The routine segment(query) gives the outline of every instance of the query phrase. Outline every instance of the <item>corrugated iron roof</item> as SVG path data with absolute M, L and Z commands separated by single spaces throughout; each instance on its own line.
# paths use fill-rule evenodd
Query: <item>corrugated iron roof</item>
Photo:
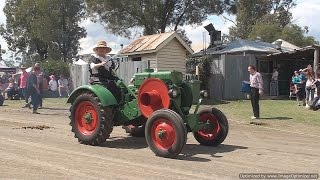
M 279 50 L 277 50 L 275 45 L 273 44 L 268 43 L 260 41 L 245 40 L 239 39 L 241 40 L 237 40 L 230 42 L 227 44 L 223 46 L 220 46 L 219 49 L 215 48 L 211 48 L 206 50 L 206 54 L 218 55 L 223 54 L 229 54 L 243 52 L 250 52 L 248 51 L 254 52 L 265 53 L 267 54 L 279 52 Z M 202 52 L 195 53 L 192 55 L 193 57 L 202 56 L 205 54 L 201 51 Z M 284 49 L 283 49 L 285 51 L 289 51 Z
M 144 51 L 154 50 L 164 41 L 174 33 L 175 32 L 170 32 L 172 33 L 164 33 L 151 35 L 145 36 L 140 37 L 133 42 L 128 46 L 121 51 L 121 53 L 128 53 Z
M 159 46 L 163 43 L 170 38 L 172 38 L 176 37 L 181 44 L 191 53 L 193 53 L 193 51 L 178 35 L 174 32 L 170 32 L 168 33 L 164 33 L 151 35 L 145 36 L 140 37 L 134 41 L 129 45 L 122 50 L 121 53 L 122 54 L 136 54 L 140 52 L 141 53 L 148 53 L 156 51 Z

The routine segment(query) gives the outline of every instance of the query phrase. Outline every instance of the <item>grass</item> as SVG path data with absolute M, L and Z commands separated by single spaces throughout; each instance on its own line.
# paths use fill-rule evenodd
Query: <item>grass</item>
M 302 106 L 298 106 L 296 101 L 290 100 L 261 100 L 259 104 L 260 104 L 260 116 L 262 119 L 273 120 L 287 120 L 306 123 L 316 124 L 320 125 L 319 111 L 315 111 L 309 110 Z M 227 101 L 221 104 L 213 105 L 218 108 L 228 116 L 228 117 L 239 120 L 250 120 L 250 118 L 253 114 L 252 111 L 251 102 L 248 100 L 241 100 L 237 101 Z
M 67 99 L 68 98 L 45 98 L 43 101 L 43 107 L 48 107 L 63 108 L 67 108 L 71 105 L 66 103 Z M 3 103 L 3 108 L 12 108 L 16 109 L 20 108 L 25 105 L 25 101 L 23 100 L 5 100 L 4 105 Z
M 298 122 L 320 125 L 320 120 L 319 116 L 320 110 L 318 111 L 307 110 L 305 107 L 302 106 L 298 107 L 296 101 L 290 100 L 260 100 L 260 116 L 262 119 L 273 120 L 288 120 Z M 251 104 L 249 100 L 239 100 L 237 101 L 222 101 L 216 102 L 206 103 L 206 105 L 212 105 L 216 107 L 226 114 L 227 118 L 243 121 L 249 121 L 252 114 L 252 109 Z M 44 99 L 43 106 L 49 108 L 64 108 L 68 109 L 70 106 L 70 104 L 66 104 L 67 98 L 48 98 Z M 24 104 L 24 100 L 6 100 L 3 107 L 0 107 L 0 109 L 5 108 L 21 108 Z

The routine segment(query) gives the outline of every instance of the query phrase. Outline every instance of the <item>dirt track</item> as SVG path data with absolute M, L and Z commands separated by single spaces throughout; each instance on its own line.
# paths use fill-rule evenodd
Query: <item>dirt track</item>
M 239 179 L 239 173 L 320 173 L 320 134 L 319 127 L 294 125 L 296 131 L 286 130 L 280 130 L 282 125 L 278 127 L 270 126 L 257 126 L 229 119 L 230 127 L 229 135 L 223 145 L 215 148 L 200 146 L 189 132 L 187 144 L 177 159 L 167 159 L 154 156 L 153 152 L 147 147 L 144 138 L 136 138 L 127 136 L 122 128 L 116 127 L 110 138 L 103 146 L 98 147 L 88 146 L 79 144 L 70 131 L 67 109 L 44 109 L 39 111 L 43 114 L 37 115 L 31 114 L 29 110 L 20 110 L 0 107 L 0 179 L 6 178 L 25 179 L 56 179 L 61 178 L 76 179 Z

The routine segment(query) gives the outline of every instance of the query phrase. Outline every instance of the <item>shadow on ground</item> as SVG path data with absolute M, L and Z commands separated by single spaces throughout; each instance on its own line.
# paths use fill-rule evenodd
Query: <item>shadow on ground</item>
M 224 156 L 218 155 L 215 154 L 220 153 L 226 153 L 234 151 L 240 149 L 248 149 L 248 147 L 233 145 L 222 144 L 216 147 L 208 146 L 204 146 L 197 144 L 186 144 L 184 147 L 184 148 L 181 155 L 179 155 L 177 159 L 189 161 L 192 161 L 207 162 L 212 160 L 206 158 L 194 157 L 199 154 L 210 155 L 211 157 L 218 158 L 222 157 Z
M 266 118 L 259 118 L 262 120 L 289 120 L 294 118 L 288 117 L 268 117 Z
M 220 100 L 208 99 L 204 99 L 201 104 L 202 105 L 214 105 L 225 104 L 229 104 L 229 102 L 228 101 Z
M 40 109 L 49 110 L 70 110 L 67 108 L 63 108 L 49 107 L 43 107 Z
M 240 149 L 248 149 L 248 147 L 234 145 L 230 145 L 222 144 L 216 147 L 204 146 L 197 144 L 186 144 L 183 149 L 180 155 L 178 155 L 176 159 L 179 160 L 190 161 L 207 162 L 212 160 L 208 158 L 196 157 L 194 156 L 201 154 L 210 155 L 211 157 L 218 158 L 223 156 L 215 154 L 219 153 L 226 153 L 234 151 Z M 120 149 L 140 149 L 147 148 L 148 146 L 145 139 L 146 138 L 138 137 L 126 136 L 128 137 L 112 137 L 107 140 L 108 141 L 99 146 L 102 147 L 113 148 Z
M 127 137 L 110 137 L 105 143 L 101 144 L 101 147 L 115 148 L 118 149 L 142 149 L 148 147 L 147 143 L 146 142 L 145 138 L 139 137 L 125 136 Z

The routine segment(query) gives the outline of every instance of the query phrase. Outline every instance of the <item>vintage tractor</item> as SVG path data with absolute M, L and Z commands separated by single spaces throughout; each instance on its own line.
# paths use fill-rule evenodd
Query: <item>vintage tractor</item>
M 70 109 L 71 113 L 70 117 L 71 121 L 72 131 L 80 143 L 90 145 L 98 145 L 105 142 L 110 135 L 114 126 L 121 126 L 127 130 L 132 136 L 145 136 L 147 143 L 152 151 L 158 156 L 171 158 L 175 158 L 182 150 L 187 140 L 187 133 L 192 131 L 195 138 L 200 144 L 208 146 L 216 146 L 222 143 L 225 139 L 228 133 L 228 122 L 226 117 L 220 110 L 213 108 L 202 110 L 198 112 L 202 99 L 207 97 L 207 91 L 200 91 L 200 98 L 193 113 L 189 113 L 193 102 L 193 91 L 191 85 L 183 80 L 183 76 L 181 72 L 171 71 L 163 71 L 155 72 L 151 69 L 147 69 L 144 73 L 136 73 L 134 76 L 134 81 L 132 85 L 126 86 L 122 80 L 117 80 L 117 85 L 121 90 L 122 97 L 119 103 L 114 96 L 109 90 L 99 83 L 81 86 L 73 91 L 67 102 L 72 104 Z

